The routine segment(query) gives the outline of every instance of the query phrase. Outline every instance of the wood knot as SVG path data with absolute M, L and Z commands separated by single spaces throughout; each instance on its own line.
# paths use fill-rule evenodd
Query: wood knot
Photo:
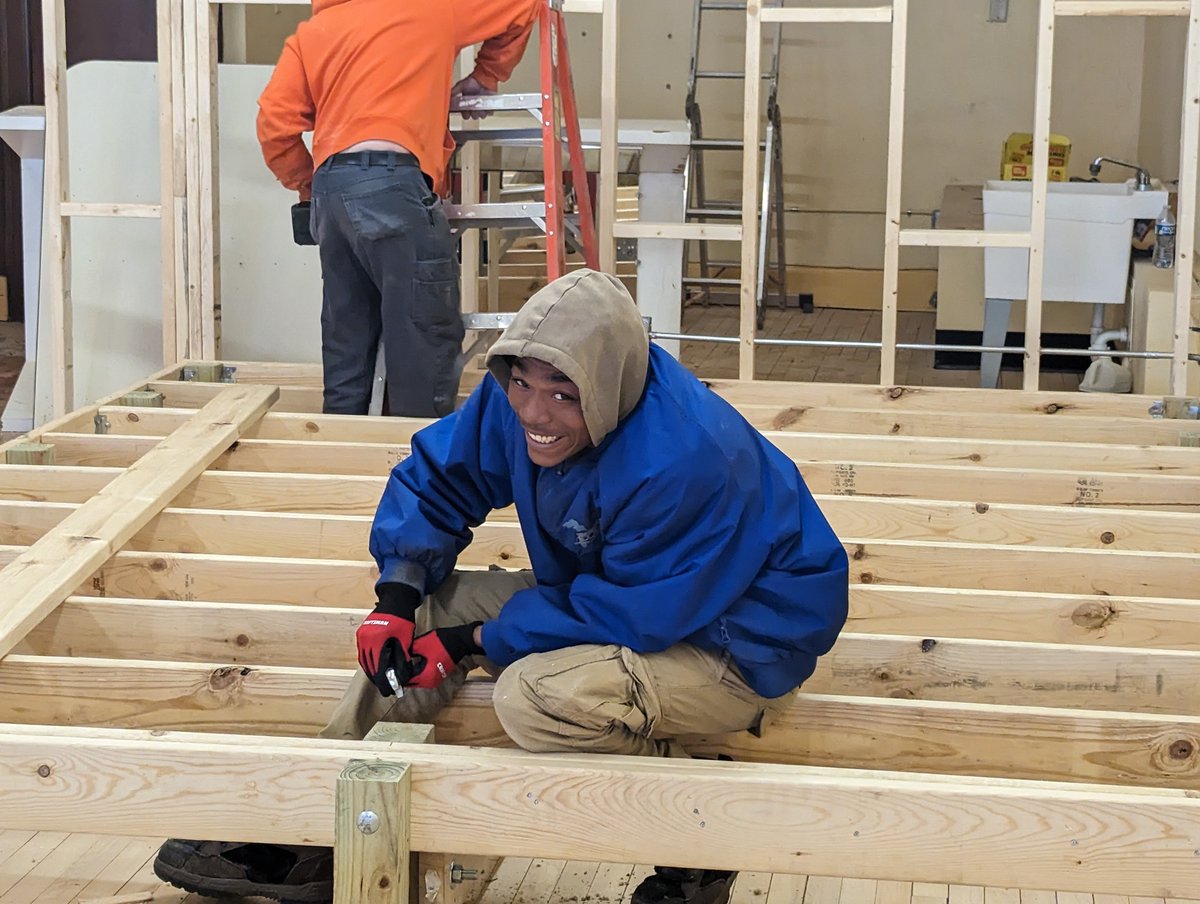
M 867 553 L 864 544 L 856 544 L 851 556 L 852 560 L 859 561 L 863 559 L 867 556 Z
M 899 423 L 893 423 L 889 433 L 893 435 L 900 433 L 902 430 L 902 425 Z
M 37 774 L 43 778 L 48 778 L 52 773 L 52 768 L 46 764 L 40 764 L 37 769 Z
M 1179 739 L 1170 744 L 1168 751 L 1170 758 L 1174 760 L 1185 760 L 1189 759 L 1195 754 L 1195 748 L 1193 742 L 1187 739 Z
M 869 572 L 864 572 L 859 579 L 860 583 L 865 584 L 872 584 L 874 580 L 873 574 Z
M 1095 602 L 1088 602 L 1082 604 L 1075 609 L 1071 616 L 1072 623 L 1087 630 L 1098 630 L 1104 628 L 1117 617 L 1117 612 L 1111 605 Z
M 307 421 L 304 425 L 304 430 L 308 433 L 317 433 L 321 431 L 319 425 L 311 421 Z
M 799 407 L 789 407 L 778 414 L 772 419 L 771 428 L 777 430 L 783 430 L 800 420 L 804 415 L 808 409 Z
M 875 678 L 880 681 L 887 681 L 891 680 L 891 674 L 887 671 L 882 669 L 875 672 Z
M 512 558 L 512 554 L 506 550 L 502 550 L 498 553 L 498 557 L 503 561 L 506 561 Z
M 986 514 L 989 510 L 989 505 L 985 503 L 977 503 L 975 506 L 975 511 L 979 514 Z
M 1043 407 L 1044 413 L 1049 414 L 1055 414 L 1060 410 L 1060 406 L 1054 403 L 1050 403 Z
M 889 399 L 895 400 L 899 399 L 907 393 L 905 387 L 898 386 L 894 386 L 887 389 L 886 393 Z
M 129 413 L 126 418 L 128 422 L 133 423 L 137 423 L 140 421 L 140 417 L 135 413 Z
M 1106 545 L 1112 544 L 1115 540 L 1115 536 L 1113 532 L 1109 531 L 1104 531 L 1100 536 L 1101 542 Z
M 935 639 L 927 638 L 921 641 L 920 648 L 923 653 L 929 653 L 937 646 L 937 642 Z
M 209 676 L 208 685 L 210 690 L 224 692 L 236 689 L 242 684 L 242 679 L 251 673 L 251 669 L 247 667 L 226 666 L 215 669 Z
M 976 463 L 982 461 L 982 456 L 978 453 L 971 453 L 966 457 L 971 461 Z
M 149 570 L 153 572 L 160 573 L 166 571 L 168 567 L 167 562 L 159 557 L 150 561 L 148 566 Z
M 236 636 L 235 641 L 236 646 L 243 648 L 248 646 L 251 642 L 249 637 L 243 633 Z

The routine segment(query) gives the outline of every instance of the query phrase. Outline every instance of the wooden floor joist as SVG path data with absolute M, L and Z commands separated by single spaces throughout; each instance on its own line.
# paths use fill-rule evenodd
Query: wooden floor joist
M 851 611 L 847 630 L 793 703 L 763 734 L 682 739 L 697 754 L 731 753 L 743 765 L 530 757 L 510 750 L 490 704 L 490 683 L 473 681 L 437 722 L 438 743 L 479 747 L 350 745 L 313 740 L 353 673 L 353 630 L 371 602 L 376 572 L 365 545 L 385 478 L 424 421 L 320 415 L 319 367 L 226 362 L 236 386 L 280 386 L 272 408 L 221 441 L 204 470 L 171 487 L 120 534 L 120 550 L 78 574 L 58 608 L 18 619 L 0 604 L 8 652 L 0 668 L 0 827 L 75 830 L 329 843 L 334 783 L 347 760 L 384 753 L 411 766 L 414 848 L 597 861 L 673 863 L 920 882 L 1058 889 L 1162 898 L 1200 896 L 1200 457 L 1177 443 L 1182 423 L 1151 419 L 1149 397 L 716 381 L 712 388 L 741 410 L 798 466 L 851 556 Z M 178 366 L 22 438 L 53 448 L 55 465 L 0 465 L 0 563 L 9 563 L 57 536 L 98 497 L 230 385 L 183 380 Z M 490 514 L 459 561 L 467 569 L 528 566 L 522 537 L 510 509 Z M 457 818 L 438 824 L 433 809 L 452 795 L 474 814 L 506 813 L 504 838 Z M 120 405 L 122 395 L 160 392 L 164 408 Z

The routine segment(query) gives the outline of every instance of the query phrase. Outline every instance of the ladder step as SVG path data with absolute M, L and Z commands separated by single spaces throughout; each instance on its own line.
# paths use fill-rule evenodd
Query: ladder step
M 706 207 L 704 208 L 688 208 L 685 214 L 689 217 L 735 219 L 741 219 L 741 208 L 729 207 Z
M 742 150 L 744 146 L 743 140 L 730 138 L 723 139 L 709 138 L 698 138 L 691 141 L 690 147 L 695 150 Z M 765 141 L 759 141 L 759 148 L 760 150 L 765 148 Z
M 534 145 L 540 146 L 542 129 L 536 128 L 464 129 L 452 129 L 451 133 L 456 143 L 460 145 L 468 141 L 478 140 L 511 141 L 527 141 Z M 565 133 L 563 139 L 564 143 L 566 139 Z
M 695 78 L 716 79 L 743 79 L 745 75 L 744 71 L 703 70 L 695 73 Z M 773 78 L 772 73 L 762 73 L 759 78 L 766 80 Z
M 452 101 L 449 112 L 480 111 L 529 110 L 540 110 L 542 103 L 542 95 L 538 93 L 522 93 L 518 94 L 508 94 L 463 96 L 459 98 L 457 103 Z
M 717 10 L 745 11 L 747 4 L 744 2 L 733 2 L 733 0 L 705 0 L 700 7 L 702 11 Z
M 740 286 L 740 280 L 735 278 L 697 277 L 684 277 L 682 281 L 684 285 L 703 286 Z
M 461 228 L 501 228 L 505 226 L 530 226 L 532 221 L 545 219 L 545 204 L 541 202 L 533 203 L 514 203 L 446 204 L 444 208 L 447 218 L 452 224 Z

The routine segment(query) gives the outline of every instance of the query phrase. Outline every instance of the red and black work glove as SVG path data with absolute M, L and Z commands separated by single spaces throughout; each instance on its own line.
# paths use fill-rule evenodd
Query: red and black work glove
M 387 673 L 391 670 L 397 683 L 402 686 L 414 673 L 411 654 L 415 630 L 415 613 L 422 599 L 419 591 L 408 585 L 400 583 L 384 583 L 377 585 L 378 605 L 355 631 L 359 664 L 365 674 L 384 697 L 395 694 Z
M 413 676 L 405 683 L 409 686 L 430 689 L 439 687 L 462 659 L 469 655 L 480 655 L 485 652 L 474 640 L 474 630 L 483 623 L 477 621 L 472 623 L 434 630 L 416 637 L 411 646 L 413 666 Z

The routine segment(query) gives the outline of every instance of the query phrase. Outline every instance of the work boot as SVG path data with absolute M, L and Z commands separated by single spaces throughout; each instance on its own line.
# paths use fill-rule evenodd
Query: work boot
M 331 848 L 302 846 L 169 839 L 161 847 L 153 865 L 154 872 L 161 879 L 184 890 L 210 897 L 245 896 L 261 896 L 279 901 L 283 904 L 329 904 L 333 896 L 333 852 Z
M 641 882 L 632 895 L 631 904 L 727 904 L 737 872 L 666 867 L 655 867 L 653 873 Z

